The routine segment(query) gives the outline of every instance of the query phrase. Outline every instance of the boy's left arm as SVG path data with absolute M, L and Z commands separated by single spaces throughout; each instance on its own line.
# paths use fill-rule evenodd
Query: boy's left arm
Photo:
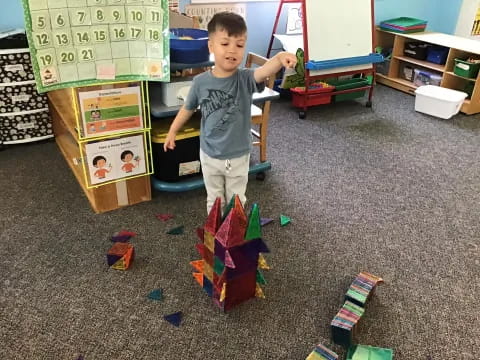
M 268 60 L 265 64 L 258 68 L 254 72 L 254 77 L 256 82 L 260 83 L 264 81 L 269 77 L 277 73 L 282 67 L 289 68 L 294 68 L 297 62 L 297 58 L 295 54 L 287 52 L 278 52 L 275 56 Z

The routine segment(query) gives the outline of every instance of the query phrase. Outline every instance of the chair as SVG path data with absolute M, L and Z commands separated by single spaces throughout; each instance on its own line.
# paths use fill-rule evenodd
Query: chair
M 251 121 L 253 125 L 258 125 L 258 131 L 253 128 L 252 127 L 251 132 L 255 139 L 253 143 L 254 146 L 259 146 L 260 150 L 260 161 L 264 163 L 267 159 L 267 130 L 270 111 L 271 101 L 267 100 L 261 104 L 256 105 L 252 105 L 252 116 Z M 268 59 L 254 53 L 249 52 L 247 56 L 245 68 L 250 68 L 263 65 Z M 275 78 L 274 74 L 265 81 L 266 87 L 273 89 Z

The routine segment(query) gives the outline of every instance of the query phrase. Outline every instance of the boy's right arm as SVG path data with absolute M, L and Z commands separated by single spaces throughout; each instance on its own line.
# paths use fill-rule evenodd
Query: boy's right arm
M 182 106 L 171 125 L 166 138 L 164 145 L 164 151 L 166 152 L 168 149 L 173 150 L 175 147 L 175 139 L 176 135 L 181 128 L 190 118 L 193 114 L 195 110 L 188 110 L 183 106 Z

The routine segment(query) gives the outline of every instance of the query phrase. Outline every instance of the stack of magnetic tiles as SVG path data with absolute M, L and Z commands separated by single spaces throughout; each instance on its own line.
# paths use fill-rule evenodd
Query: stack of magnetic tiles
M 267 283 L 260 269 L 270 269 L 261 253 L 270 252 L 262 239 L 259 209 L 257 204 L 253 205 L 248 220 L 238 196 L 234 196 L 226 208 L 223 220 L 221 212 L 221 199 L 217 198 L 208 216 L 204 227 L 196 230 L 201 242 L 195 245 L 202 259 L 190 263 L 197 271 L 192 274 L 196 280 L 213 300 L 224 312 L 253 297 L 265 298 L 260 285 Z
M 332 338 L 335 343 L 341 345 L 348 347 L 352 345 L 355 326 L 365 312 L 364 308 L 367 301 L 372 295 L 374 292 L 376 285 L 383 282 L 382 279 L 366 272 L 361 272 L 354 280 L 350 286 L 345 296 L 345 302 L 331 323 L 332 334 Z
M 305 360 L 336 360 L 338 359 L 338 355 L 334 352 L 323 345 L 322 344 L 318 344 L 313 351 L 309 354 Z

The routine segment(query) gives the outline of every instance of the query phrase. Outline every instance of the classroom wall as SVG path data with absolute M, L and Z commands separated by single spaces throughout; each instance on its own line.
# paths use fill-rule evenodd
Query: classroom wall
M 375 0 L 375 19 L 376 23 L 386 19 L 402 16 L 407 16 L 421 18 L 429 21 L 428 30 L 454 34 L 457 25 L 457 21 L 463 0 Z M 247 25 L 249 29 L 249 41 L 247 46 L 247 50 L 256 52 L 260 54 L 266 54 L 275 16 L 278 6 L 278 1 L 266 1 L 262 2 L 246 2 L 247 20 Z M 0 29 L 24 26 L 23 15 L 21 0 L 0 0 L 2 7 L 0 14 Z M 180 0 L 181 10 L 185 5 L 190 3 L 190 0 Z M 284 28 L 285 21 L 280 21 Z

